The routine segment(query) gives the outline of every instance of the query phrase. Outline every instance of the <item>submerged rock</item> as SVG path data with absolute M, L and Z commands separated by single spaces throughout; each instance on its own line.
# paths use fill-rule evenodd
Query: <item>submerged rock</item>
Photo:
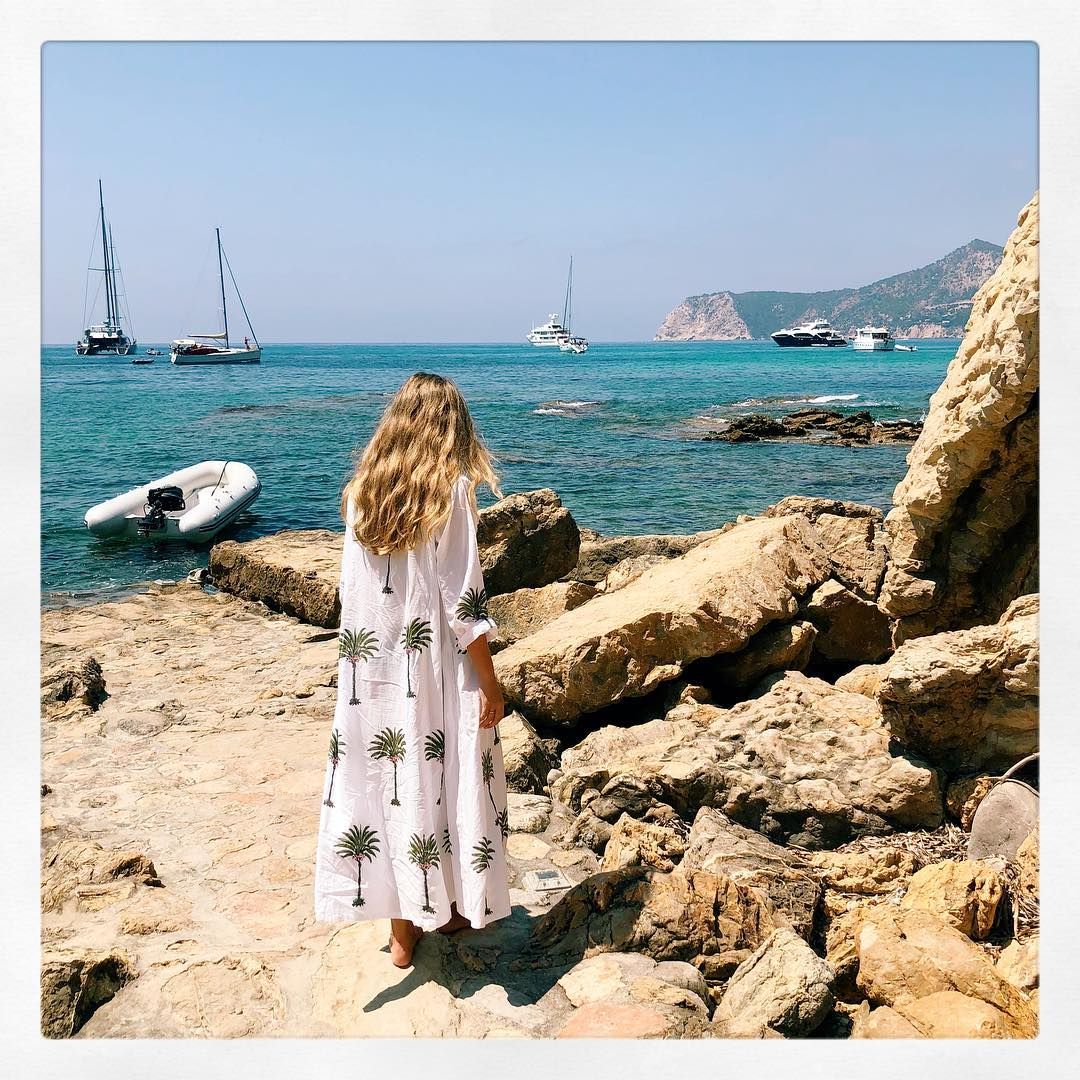
M 764 441 L 803 442 L 830 442 L 840 445 L 876 445 L 914 442 L 922 428 L 921 422 L 908 420 L 878 421 L 867 411 L 845 414 L 832 410 L 808 408 L 793 411 L 777 418 L 755 412 L 734 418 L 725 428 L 705 434 L 702 440 L 735 443 Z

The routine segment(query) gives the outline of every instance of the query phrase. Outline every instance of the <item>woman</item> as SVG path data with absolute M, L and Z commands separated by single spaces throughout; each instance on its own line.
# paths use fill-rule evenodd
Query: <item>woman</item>
M 490 456 L 477 435 L 461 392 L 450 380 L 421 372 L 408 378 L 387 407 L 341 499 L 346 528 L 341 572 L 338 689 L 318 836 L 315 887 L 316 919 L 334 922 L 391 918 L 391 960 L 406 968 L 423 930 L 452 931 L 506 917 L 510 909 L 504 846 L 509 829 L 503 761 L 496 727 L 504 712 L 503 697 L 494 673 L 486 635 L 493 631 L 476 543 L 476 484 L 483 482 L 500 495 Z

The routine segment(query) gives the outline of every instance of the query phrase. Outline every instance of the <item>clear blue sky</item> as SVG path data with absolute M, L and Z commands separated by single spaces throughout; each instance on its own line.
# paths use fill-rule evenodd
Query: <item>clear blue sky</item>
M 594 340 L 648 340 L 668 310 L 688 294 L 724 289 L 810 290 L 858 285 L 932 261 L 974 237 L 1002 244 L 1037 184 L 1037 51 L 1033 44 L 603 44 L 54 44 L 44 47 L 43 332 L 45 342 L 72 342 L 79 334 L 100 176 L 139 339 L 159 342 L 216 322 L 210 258 L 214 225 L 219 226 L 258 335 L 264 341 L 513 341 L 562 304 L 568 254 L 575 256 L 575 329 Z

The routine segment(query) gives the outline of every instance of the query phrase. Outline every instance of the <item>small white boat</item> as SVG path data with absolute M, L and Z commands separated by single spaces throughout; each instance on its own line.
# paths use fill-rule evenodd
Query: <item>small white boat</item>
M 89 531 L 98 537 L 133 537 L 163 540 L 184 540 L 197 543 L 207 542 L 249 508 L 261 492 L 261 485 L 254 471 L 246 464 L 236 461 L 205 461 L 172 473 L 94 506 L 85 514 L 84 523 Z
M 916 346 L 901 344 L 896 344 L 895 347 L 897 351 L 913 352 L 918 351 Z
M 585 353 L 590 345 L 586 338 L 572 335 L 571 325 L 573 312 L 572 305 L 572 294 L 573 260 L 571 255 L 570 261 L 565 306 L 566 315 L 565 320 L 566 338 L 559 343 L 560 351 L 579 355 Z
M 134 365 L 149 365 L 154 363 L 155 361 L 153 357 L 137 357 L 129 362 Z
M 857 351 L 892 351 L 895 346 L 895 341 L 887 327 L 883 326 L 864 326 L 856 330 L 856 334 L 852 340 L 852 348 Z

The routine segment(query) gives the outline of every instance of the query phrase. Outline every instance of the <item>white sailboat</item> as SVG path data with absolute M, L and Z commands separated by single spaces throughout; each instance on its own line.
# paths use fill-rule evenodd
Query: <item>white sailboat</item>
M 572 321 L 572 294 L 573 260 L 571 255 L 569 266 L 564 321 L 566 329 L 566 337 L 558 343 L 560 351 L 576 354 L 581 354 L 587 351 L 589 343 L 582 337 L 573 335 L 571 327 Z
M 118 281 L 122 281 L 112 239 L 111 223 L 107 223 L 103 202 L 102 184 L 99 178 L 99 206 L 103 265 L 99 268 L 89 267 L 90 272 L 103 272 L 106 308 L 103 322 L 86 327 L 82 337 L 75 345 L 76 353 L 81 356 L 90 356 L 100 354 L 128 355 L 134 352 L 137 344 L 134 337 L 130 337 L 123 331 L 123 316 L 121 310 L 121 293 L 118 287 Z M 127 319 L 130 325 L 130 313 Z
M 171 344 L 170 355 L 171 363 L 179 365 L 232 364 L 260 363 L 261 359 L 261 350 L 227 258 L 223 251 L 220 236 L 220 228 L 215 228 L 216 236 L 222 309 L 223 331 L 219 333 L 191 334 L 187 337 L 174 340 Z M 230 345 L 224 274 L 226 265 L 230 271 L 230 277 L 248 327 L 250 338 L 245 337 L 243 347 Z

